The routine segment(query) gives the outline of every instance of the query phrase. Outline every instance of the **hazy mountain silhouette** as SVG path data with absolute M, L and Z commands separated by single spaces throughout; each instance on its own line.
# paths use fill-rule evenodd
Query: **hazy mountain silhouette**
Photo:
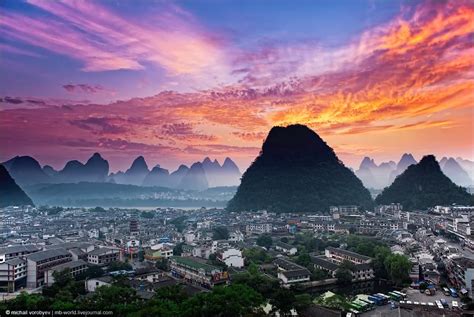
M 411 165 L 400 175 L 395 180 L 392 185 L 384 189 L 380 195 L 376 197 L 376 202 L 380 204 L 401 203 L 407 209 L 424 209 L 438 205 L 463 204 L 468 204 L 470 200 L 470 196 L 465 189 L 454 184 L 442 171 L 438 163 L 433 155 L 427 155 L 417 164 Z
M 103 159 L 99 153 L 94 153 L 88 160 L 85 164 L 82 163 L 76 160 L 69 161 L 62 170 L 52 175 L 55 182 L 60 183 L 67 183 L 90 182 L 105 182 L 107 178 L 109 171 L 109 164 L 107 160 Z M 52 169 L 47 169 L 49 173 L 53 173 Z M 45 170 L 46 166 L 42 169 Z
M 395 170 L 391 172 L 389 179 L 389 183 L 392 184 L 395 179 L 395 178 L 401 174 L 411 165 L 417 164 L 417 162 L 414 158 L 412 154 L 408 153 L 404 153 L 406 154 L 403 154 L 399 162 L 398 162 Z
M 474 180 L 474 161 L 467 160 L 460 157 L 457 157 L 456 160 L 461 166 L 468 174 L 471 180 Z
M 146 162 L 143 156 L 138 156 L 133 162 L 131 166 L 125 173 L 121 172 L 110 176 L 117 184 L 125 184 L 136 185 L 140 186 L 143 182 L 150 171 Z
M 142 185 L 145 186 L 154 186 L 167 187 L 171 187 L 170 180 L 170 175 L 168 170 L 162 168 L 158 165 L 156 165 L 148 174 L 145 178 Z
M 202 166 L 206 174 L 206 177 L 209 183 L 209 187 L 228 186 L 238 185 L 240 182 L 241 173 L 236 165 L 230 158 L 226 158 L 222 167 L 217 160 L 212 161 L 207 156 L 202 162 Z
M 6 168 L 2 165 L 0 165 L 0 207 L 13 206 L 29 205 L 33 205 L 32 201 L 24 191 L 16 184 L 15 180 L 11 177 Z
M 303 125 L 292 125 L 285 127 L 273 127 L 263 144 L 261 153 L 243 175 L 241 183 L 235 196 L 228 204 L 228 209 L 232 211 L 255 210 L 265 209 L 270 211 L 283 212 L 301 211 L 308 212 L 327 212 L 330 206 L 352 204 L 367 207 L 372 206 L 372 200 L 369 192 L 351 170 L 344 166 L 333 151 L 314 131 Z
M 457 161 L 453 158 L 448 158 L 444 157 L 440 162 L 440 166 L 443 173 L 451 179 L 455 183 L 460 186 L 464 186 L 465 187 L 473 185 L 473 181 L 468 174 Z
M 391 175 L 396 169 L 396 163 L 392 161 L 384 162 L 379 165 L 376 164 L 373 159 L 369 157 L 365 157 L 362 161 L 359 168 L 355 173 L 359 179 L 363 182 L 364 186 L 368 188 L 381 189 L 391 184 Z
M 182 189 L 191 190 L 206 190 L 209 186 L 203 166 L 201 162 L 195 162 L 187 172 L 185 176 L 181 180 L 178 188 Z

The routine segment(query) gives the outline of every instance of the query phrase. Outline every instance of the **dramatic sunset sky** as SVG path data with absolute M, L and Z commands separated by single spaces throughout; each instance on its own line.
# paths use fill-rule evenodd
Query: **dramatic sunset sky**
M 59 169 L 70 159 L 84 160 L 98 150 L 111 164 L 112 170 L 127 168 L 136 155 L 144 155 L 150 165 L 159 164 L 167 168 L 209 157 L 221 160 L 230 155 L 243 171 L 258 153 L 264 137 L 272 126 L 299 123 L 307 124 L 323 137 L 347 165 L 356 167 L 364 155 L 372 156 L 379 163 L 384 160 L 397 160 L 405 152 L 412 152 L 417 159 L 426 153 L 474 159 L 474 2 L 459 0 L 448 1 L 352 0 L 271 1 L 259 0 L 237 1 L 30 1 L 2 0 L 0 6 L 0 159 L 4 161 L 16 155 L 30 155 Z

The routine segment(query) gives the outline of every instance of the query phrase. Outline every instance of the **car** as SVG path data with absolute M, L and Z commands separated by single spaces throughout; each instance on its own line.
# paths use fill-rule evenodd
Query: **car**
M 393 301 L 391 301 L 390 304 L 390 308 L 392 309 L 396 309 L 397 307 L 395 302 Z
M 444 308 L 449 308 L 449 306 L 446 300 L 444 299 L 440 299 L 440 302 Z

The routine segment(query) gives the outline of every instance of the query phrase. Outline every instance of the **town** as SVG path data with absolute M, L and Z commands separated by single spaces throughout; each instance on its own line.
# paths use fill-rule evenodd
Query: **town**
M 191 298 L 200 293 L 211 293 L 222 285 L 250 285 L 263 297 L 257 308 L 263 314 L 278 311 L 283 315 L 311 316 L 318 313 L 322 316 L 342 316 L 346 314 L 365 316 L 377 313 L 393 316 L 399 311 L 432 313 L 433 315 L 458 316 L 473 312 L 474 252 L 474 237 L 471 233 L 474 217 L 474 206 L 436 206 L 424 211 L 406 211 L 401 204 L 379 205 L 373 211 L 362 210 L 357 206 L 333 206 L 325 213 L 230 212 L 222 209 L 187 209 L 161 208 L 144 210 L 121 208 L 9 207 L 0 210 L 0 293 L 4 303 L 26 303 L 28 297 L 47 297 L 59 284 L 61 288 L 73 280 L 84 295 L 93 301 L 95 293 L 108 287 L 122 287 L 132 292 L 138 301 L 148 302 L 166 290 L 178 289 Z M 290 303 L 274 299 L 276 290 L 297 298 Z M 256 277 L 276 288 L 266 290 L 264 285 L 251 285 Z M 112 310 L 120 312 L 124 303 L 109 303 Z

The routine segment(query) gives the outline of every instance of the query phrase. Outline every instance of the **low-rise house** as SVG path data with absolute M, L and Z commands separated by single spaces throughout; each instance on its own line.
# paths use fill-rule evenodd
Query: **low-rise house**
M 234 230 L 229 233 L 229 241 L 238 242 L 244 241 L 244 237 L 243 233 L 239 230 Z
M 278 274 L 277 272 L 278 278 L 282 284 L 287 285 L 293 284 L 310 281 L 310 276 L 311 274 L 309 270 L 299 265 L 284 258 L 278 258 L 272 262 L 276 265 L 278 269 Z
M 280 251 L 288 255 L 293 255 L 297 253 L 297 249 L 296 247 L 280 241 L 276 243 L 275 248 L 278 251 Z
M 85 287 L 88 292 L 95 292 L 98 287 L 104 286 L 108 286 L 112 285 L 113 278 L 110 276 L 103 276 L 105 277 L 101 277 L 88 279 L 85 281 Z
M 241 268 L 244 267 L 244 259 L 240 250 L 233 248 L 225 248 L 227 249 L 222 249 L 218 251 L 217 252 L 217 259 L 222 262 L 226 264 L 229 267 Z

